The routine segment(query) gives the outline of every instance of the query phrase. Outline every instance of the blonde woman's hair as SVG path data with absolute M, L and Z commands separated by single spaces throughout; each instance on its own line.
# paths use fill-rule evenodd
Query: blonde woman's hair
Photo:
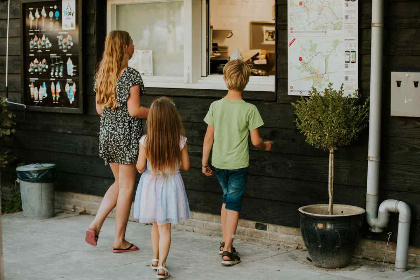
M 116 100 L 116 91 L 117 81 L 122 70 L 128 67 L 129 55 L 126 48 L 130 45 L 131 37 L 127 31 L 117 31 L 111 31 L 106 37 L 104 53 L 95 76 L 96 92 L 96 102 L 106 108 L 114 110 L 118 107 Z
M 146 141 L 146 157 L 150 164 L 155 175 L 159 172 L 168 172 L 172 175 L 181 162 L 181 153 L 180 144 L 181 136 L 185 135 L 184 129 L 181 118 L 173 102 L 169 98 L 161 97 L 153 102 L 150 108 L 147 120 L 147 127 L 148 131 Z
M 244 61 L 237 59 L 236 60 L 232 60 L 227 63 L 223 69 L 223 77 L 228 89 L 231 90 L 243 91 L 248 83 L 251 72 L 250 68 Z

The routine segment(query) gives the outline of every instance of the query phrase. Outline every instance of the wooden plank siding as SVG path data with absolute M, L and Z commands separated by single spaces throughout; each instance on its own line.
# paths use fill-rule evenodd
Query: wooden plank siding
M 327 186 L 328 158 L 327 153 L 313 148 L 305 143 L 304 137 L 296 130 L 291 102 L 297 99 L 287 94 L 287 0 L 276 0 L 277 24 L 277 93 L 245 93 L 245 98 L 257 106 L 266 124 L 261 130 L 262 137 L 276 141 L 272 152 L 261 152 L 251 149 L 250 156 L 251 160 L 249 182 L 244 196 L 242 218 L 263 222 L 299 227 L 298 207 L 309 204 L 326 203 L 328 199 Z M 57 164 L 58 175 L 57 188 L 61 190 L 98 195 L 103 195 L 112 181 L 112 175 L 109 169 L 98 156 L 99 118 L 96 114 L 92 87 L 96 65 L 102 53 L 106 19 L 105 0 L 84 1 L 84 21 L 83 40 L 85 84 L 85 113 L 80 115 L 31 112 L 25 112 L 12 105 L 17 121 L 15 138 L 6 143 L 21 162 L 53 162 Z M 406 201 L 412 209 L 411 245 L 420 246 L 420 142 L 420 118 L 400 118 L 390 116 L 390 72 L 402 69 L 417 69 L 420 64 L 420 3 L 416 0 L 388 0 L 385 6 L 385 21 L 383 98 L 381 150 L 380 200 L 391 198 Z M 183 119 L 189 143 L 192 169 L 183 175 L 192 210 L 216 214 L 220 211 L 221 191 L 215 177 L 207 178 L 201 174 L 201 148 L 206 127 L 203 120 L 210 103 L 224 95 L 223 91 L 205 90 L 146 88 L 148 94 L 142 98 L 142 103 L 147 106 L 158 96 L 169 95 L 174 99 Z M 335 185 L 335 202 L 356 205 L 364 208 L 366 190 L 368 134 L 366 130 L 352 146 L 339 149 L 336 154 Z M 370 77 L 371 1 L 359 1 L 359 86 L 363 97 L 369 96 Z M 9 76 L 9 96 L 12 101 L 21 101 L 20 1 L 12 0 L 10 41 Z M 0 2 L 0 96 L 5 94 L 5 70 L 6 2 Z M 392 231 L 395 242 L 398 221 L 394 216 L 387 231 Z M 14 167 L 4 169 L 4 178 L 15 179 Z M 366 231 L 365 235 L 375 239 L 385 240 L 386 234 L 373 234 Z

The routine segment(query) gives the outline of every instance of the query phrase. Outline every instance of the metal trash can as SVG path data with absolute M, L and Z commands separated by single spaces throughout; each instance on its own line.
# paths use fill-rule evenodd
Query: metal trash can
M 41 164 L 37 163 L 18 167 L 16 170 L 18 179 L 20 180 L 20 187 L 22 202 L 23 213 L 24 217 L 42 219 L 54 217 L 54 182 L 56 178 L 56 164 Z

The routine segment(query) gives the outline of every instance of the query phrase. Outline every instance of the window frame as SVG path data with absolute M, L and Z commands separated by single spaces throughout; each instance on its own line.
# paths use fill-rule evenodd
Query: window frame
M 106 29 L 108 33 L 115 28 L 116 20 L 116 5 L 156 3 L 179 1 L 184 2 L 184 17 L 183 21 L 184 29 L 184 74 L 182 77 L 160 76 L 144 76 L 142 77 L 146 87 L 157 88 L 198 89 L 221 90 L 227 90 L 222 75 L 216 75 L 202 76 L 206 73 L 207 47 L 207 39 L 205 35 L 208 19 L 209 21 L 206 5 L 208 0 L 107 0 L 107 16 Z M 256 91 L 275 92 L 276 88 L 276 74 L 271 76 L 251 76 L 245 91 Z

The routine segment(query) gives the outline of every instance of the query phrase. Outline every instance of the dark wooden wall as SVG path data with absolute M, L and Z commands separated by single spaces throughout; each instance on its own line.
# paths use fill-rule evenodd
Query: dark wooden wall
M 287 0 L 277 0 L 276 4 L 277 16 L 277 94 L 246 94 L 248 101 L 254 103 L 262 114 L 265 124 L 261 131 L 263 138 L 276 141 L 272 152 L 260 152 L 253 149 L 250 153 L 251 160 L 249 182 L 244 196 L 242 218 L 294 227 L 299 227 L 298 208 L 303 205 L 328 202 L 327 185 L 328 155 L 306 144 L 302 135 L 295 129 L 293 111 L 290 103 L 297 98 L 287 96 Z M 21 162 L 52 162 L 57 164 L 58 176 L 57 188 L 61 190 L 98 195 L 103 195 L 112 181 L 112 175 L 109 169 L 98 156 L 99 117 L 96 115 L 92 87 L 95 65 L 101 54 L 104 31 L 104 1 L 84 1 L 84 21 L 85 102 L 86 112 L 82 115 L 24 112 L 12 106 L 17 117 L 17 130 L 15 139 L 10 145 Z M 412 210 L 411 245 L 420 246 L 420 118 L 410 118 L 390 117 L 390 71 L 406 68 L 414 68 L 420 66 L 420 0 L 386 0 L 386 18 L 384 46 L 383 117 L 380 201 L 389 198 L 402 200 L 408 203 Z M 206 126 L 203 119 L 211 102 L 222 96 L 224 92 L 207 90 L 185 90 L 148 88 L 142 103 L 148 106 L 157 95 L 172 95 L 183 118 L 189 143 L 192 167 L 190 171 L 183 174 L 192 210 L 218 214 L 221 204 L 221 191 L 215 178 L 207 178 L 201 174 L 201 156 L 202 142 Z M 341 149 L 336 153 L 335 186 L 335 202 L 355 205 L 364 207 L 365 201 L 367 166 L 367 131 L 350 147 Z M 371 1 L 360 1 L 359 49 L 360 69 L 359 85 L 363 96 L 369 96 Z M 11 101 L 19 101 L 21 96 L 20 79 L 20 1 L 12 1 L 11 22 L 9 89 Z M 6 0 L 0 3 L 0 93 L 4 95 L 4 75 L 6 31 Z M 397 217 L 393 217 L 389 230 L 396 236 Z M 5 172 L 11 180 L 15 177 L 13 169 L 9 168 Z M 384 236 L 366 233 L 370 237 L 384 240 Z

